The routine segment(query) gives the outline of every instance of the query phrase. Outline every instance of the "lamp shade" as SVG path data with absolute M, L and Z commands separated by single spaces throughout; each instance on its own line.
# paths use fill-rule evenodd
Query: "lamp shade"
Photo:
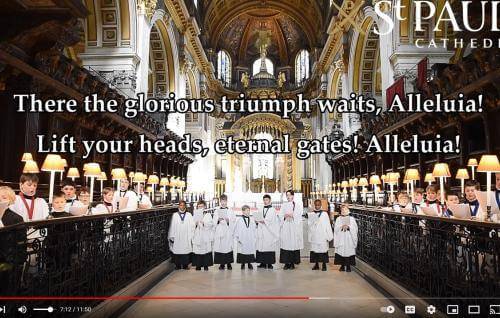
M 147 178 L 147 176 L 141 172 L 138 172 L 134 173 L 133 181 L 136 182 L 146 182 Z
M 148 186 L 146 189 L 147 194 L 148 193 L 152 193 L 153 191 L 153 190 L 152 186 Z
M 350 186 L 349 185 L 348 181 L 344 181 L 346 180 L 342 181 L 341 186 L 342 188 L 346 188 Z
M 66 159 L 62 158 L 61 160 L 64 168 L 68 167 L 68 164 Z
M 478 162 L 477 159 L 474 158 L 470 158 L 468 161 L 467 166 L 474 167 L 478 166 Z
M 379 185 L 381 184 L 381 180 L 379 176 L 377 175 L 372 175 L 369 180 L 369 183 L 372 185 Z
M 161 178 L 160 182 L 160 186 L 169 186 L 169 182 L 168 178 L 164 177 L 165 178 Z
M 455 178 L 465 180 L 470 178 L 469 173 L 468 175 L 468 170 L 464 168 L 460 169 L 458 169 L 457 173 Z
M 80 177 L 79 170 L 77 168 L 73 167 L 71 168 L 69 168 L 67 175 L 68 178 L 78 178 Z
M 99 177 L 98 176 L 97 180 L 105 181 L 107 180 L 107 176 L 105 172 L 101 171 L 101 173 Z
M 128 177 L 130 178 L 134 178 L 135 174 L 132 170 L 130 173 L 129 171 Z
M 124 169 L 122 168 L 115 168 L 114 170 L 113 168 L 111 172 L 112 180 L 120 180 L 127 179 L 127 175 Z
M 420 175 L 418 170 L 416 169 L 407 169 L 405 175 L 405 179 L 408 181 L 416 181 L 420 180 Z
M 40 172 L 40 171 L 36 162 L 32 160 L 29 160 L 25 162 L 25 165 L 23 169 L 23 174 L 29 174 L 27 173 L 35 174 Z
M 388 175 L 384 174 L 381 176 L 381 180 L 385 182 L 387 178 L 387 176 Z
M 84 176 L 89 177 L 94 177 L 98 178 L 101 176 L 101 172 L 100 165 L 97 163 L 88 163 L 87 165 L 87 169 L 84 174 Z
M 64 164 L 61 159 L 62 158 L 58 155 L 52 154 L 48 154 L 42 165 L 41 171 L 53 171 L 60 172 L 64 171 Z
M 22 162 L 33 161 L 33 157 L 31 153 L 24 153 L 21 160 Z
M 86 171 L 88 167 L 88 163 L 85 163 L 83 166 L 82 170 L 85 171 Z
M 435 179 L 435 178 L 432 173 L 426 173 L 425 178 L 425 180 L 424 181 L 429 183 L 437 181 Z
M 159 184 L 159 180 L 160 181 L 158 176 L 153 174 L 154 175 L 150 175 L 147 181 L 148 184 Z
M 367 178 L 363 178 L 365 177 L 361 178 L 360 177 L 358 184 L 358 186 L 365 187 L 363 186 L 368 186 L 368 182 Z
M 390 184 L 394 184 L 398 183 L 399 179 L 399 173 L 391 172 L 389 173 L 387 173 L 385 181 Z
M 451 174 L 447 163 L 436 163 L 434 166 L 433 172 L 432 173 L 433 177 L 451 177 Z
M 498 157 L 495 155 L 482 155 L 481 159 L 477 168 L 478 173 L 479 172 L 500 172 L 500 165 Z

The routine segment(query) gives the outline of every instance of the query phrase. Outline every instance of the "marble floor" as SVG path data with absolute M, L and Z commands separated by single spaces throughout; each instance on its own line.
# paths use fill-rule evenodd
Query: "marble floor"
M 191 270 L 174 272 L 157 284 L 146 296 L 295 296 L 314 297 L 307 300 L 284 300 L 278 299 L 250 300 L 141 300 L 136 302 L 120 316 L 124 318 L 149 317 L 229 317 L 233 315 L 237 317 L 359 317 L 400 317 L 404 316 L 397 308 L 395 313 L 390 315 L 379 311 L 381 307 L 393 304 L 354 271 L 350 273 L 338 272 L 338 266 L 330 265 L 327 272 L 312 271 L 308 263 L 303 262 L 295 271 L 285 271 L 281 269 L 267 270 L 240 270 L 239 266 L 234 266 L 233 271 L 221 271 L 212 267 L 208 272 Z
M 122 314 L 121 318 L 152 317 L 231 317 L 285 317 L 289 318 L 298 317 L 360 317 L 404 317 L 405 315 L 395 306 L 397 312 L 390 314 L 381 312 L 381 307 L 395 305 L 366 281 L 355 271 L 348 273 L 338 271 L 339 266 L 333 265 L 333 258 L 326 272 L 312 271 L 307 256 L 309 252 L 305 249 L 302 253 L 302 262 L 294 271 L 284 271 L 279 263 L 273 270 L 258 269 L 250 270 L 241 270 L 239 264 L 234 264 L 232 271 L 221 271 L 216 267 L 211 267 L 209 271 L 182 270 L 171 273 L 144 296 L 175 297 L 179 296 L 208 297 L 238 296 L 251 298 L 257 296 L 272 297 L 267 299 L 182 299 L 138 300 Z M 305 298 L 293 300 L 278 298 L 292 296 Z

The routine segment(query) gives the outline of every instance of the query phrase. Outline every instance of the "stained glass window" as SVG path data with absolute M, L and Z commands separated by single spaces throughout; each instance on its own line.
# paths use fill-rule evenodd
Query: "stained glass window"
M 229 54 L 225 51 L 222 50 L 218 52 L 217 61 L 217 78 L 222 81 L 222 82 L 225 86 L 229 86 L 231 82 L 231 62 Z
M 309 72 L 310 72 L 309 63 L 309 52 L 306 50 L 301 50 L 297 55 L 295 63 L 295 69 L 296 81 L 297 85 L 302 85 L 306 79 L 308 79 L 310 75 Z

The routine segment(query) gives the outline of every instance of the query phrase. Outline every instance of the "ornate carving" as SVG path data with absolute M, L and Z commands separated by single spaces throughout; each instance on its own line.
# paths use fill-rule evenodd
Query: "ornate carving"
M 138 0 L 137 5 L 139 15 L 140 14 L 146 15 L 150 20 L 155 11 L 157 3 L 157 0 Z

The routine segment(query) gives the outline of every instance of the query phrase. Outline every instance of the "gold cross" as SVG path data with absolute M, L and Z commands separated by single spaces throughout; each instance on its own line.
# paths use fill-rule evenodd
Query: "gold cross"
M 365 35 L 365 33 L 360 27 L 353 19 L 357 13 L 360 8 L 364 5 L 364 1 L 359 1 L 356 7 L 355 7 L 351 10 L 349 14 L 348 14 L 343 10 L 341 6 L 339 7 L 334 0 L 331 2 L 339 12 L 339 14 L 345 18 L 344 22 L 343 20 L 341 25 L 342 27 L 345 22 L 345 21 L 350 22 L 350 24 L 354 26 L 354 28 L 358 30 L 358 32 L 364 35 Z

